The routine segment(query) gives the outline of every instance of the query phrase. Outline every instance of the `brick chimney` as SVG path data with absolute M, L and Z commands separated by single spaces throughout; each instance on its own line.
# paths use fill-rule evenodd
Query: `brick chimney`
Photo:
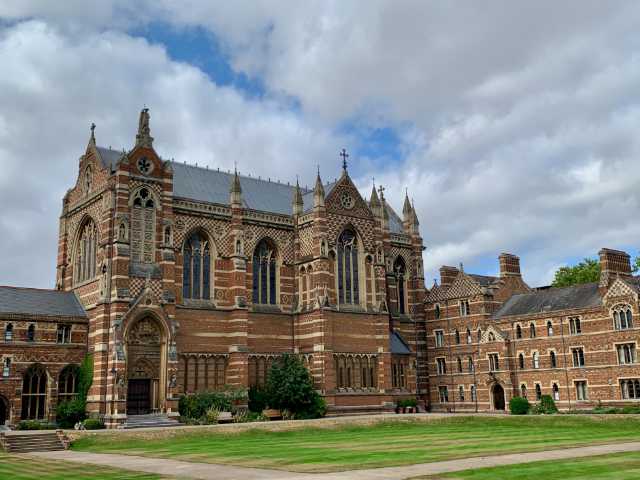
M 520 260 L 518 256 L 508 253 L 501 253 L 499 256 L 500 278 L 511 277 L 521 277 L 520 264 Z
M 459 272 L 458 268 L 450 266 L 442 266 L 439 271 L 440 271 L 441 286 L 448 286 L 452 284 L 454 279 L 455 279 Z
M 599 251 L 600 267 L 601 271 L 600 276 L 600 287 L 607 288 L 616 277 L 631 277 L 632 275 L 630 257 L 626 252 L 622 251 L 605 248 L 603 248 Z

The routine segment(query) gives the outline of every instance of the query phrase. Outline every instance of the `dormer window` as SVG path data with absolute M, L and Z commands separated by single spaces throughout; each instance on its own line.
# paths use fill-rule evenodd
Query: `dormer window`
M 629 329 L 633 327 L 632 316 L 632 311 L 630 305 L 619 305 L 614 308 L 613 311 L 614 328 L 617 330 L 622 330 Z

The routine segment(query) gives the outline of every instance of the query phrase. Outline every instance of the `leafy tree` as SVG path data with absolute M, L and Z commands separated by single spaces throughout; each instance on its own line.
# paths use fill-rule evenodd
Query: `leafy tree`
M 579 284 L 594 282 L 599 281 L 600 271 L 600 265 L 597 260 L 590 258 L 585 258 L 583 261 L 573 266 L 567 266 L 559 268 L 555 273 L 555 274 L 552 286 L 557 287 L 564 287 Z
M 529 412 L 530 408 L 530 404 L 528 400 L 523 397 L 515 396 L 510 399 L 509 406 L 510 411 L 511 415 L 525 415 Z
M 298 356 L 285 354 L 274 362 L 270 368 L 266 386 L 267 403 L 272 408 L 289 411 L 296 418 L 315 418 L 323 416 L 327 410 L 324 400 L 314 389 L 311 376 Z

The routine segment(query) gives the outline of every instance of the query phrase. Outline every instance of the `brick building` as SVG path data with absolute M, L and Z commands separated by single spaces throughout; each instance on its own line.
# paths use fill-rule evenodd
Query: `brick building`
M 363 199 L 349 177 L 345 152 L 341 176 L 326 184 L 318 173 L 313 189 L 165 160 L 154 151 L 147 108 L 141 112 L 134 147 L 120 152 L 96 145 L 93 126 L 89 143 L 79 161 L 77 182 L 64 196 L 59 233 L 56 294 L 78 299 L 81 305 L 74 340 L 80 341 L 81 324 L 89 329 L 82 354 L 67 352 L 64 362 L 77 365 L 85 352 L 92 354 L 95 378 L 88 397 L 88 410 L 103 414 L 110 427 L 125 422 L 128 415 L 159 411 L 175 416 L 181 393 L 218 389 L 225 385 L 244 387 L 263 384 L 271 361 L 285 352 L 300 354 L 333 413 L 390 409 L 396 399 L 419 394 L 416 347 L 424 336 L 423 247 L 416 214 L 407 197 L 401 219 L 386 202 L 383 190 L 372 189 L 370 199 Z M 27 384 L 22 360 L 14 359 L 9 371 L 10 382 L 0 382 L 1 391 L 12 419 L 52 417 L 52 410 L 32 412 L 18 408 Z M 46 375 L 45 402 L 52 405 L 59 359 L 49 359 L 41 347 L 32 359 Z M 2 343 L 2 357 L 19 356 L 28 350 L 26 343 L 15 341 L 31 311 L 12 312 L 22 317 L 13 337 Z M 0 327 L 8 328 L 5 319 L 0 318 Z M 36 321 L 47 322 L 45 313 Z
M 427 351 L 430 389 L 429 402 L 433 411 L 486 411 L 503 410 L 512 396 L 525 396 L 535 403 L 543 395 L 551 395 L 561 409 L 591 408 L 601 403 L 616 406 L 629 404 L 640 399 L 640 367 L 637 362 L 638 321 L 640 278 L 632 276 L 629 254 L 619 251 L 602 248 L 600 255 L 601 276 L 598 282 L 562 288 L 531 288 L 521 279 L 519 259 L 511 254 L 500 254 L 500 276 L 496 277 L 467 274 L 462 268 L 442 267 L 440 271 L 441 282 L 428 292 L 425 303 L 427 330 Z

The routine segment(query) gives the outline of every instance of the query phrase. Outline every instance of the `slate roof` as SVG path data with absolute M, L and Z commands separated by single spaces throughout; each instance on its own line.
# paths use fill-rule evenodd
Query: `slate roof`
M 50 316 L 81 317 L 86 319 L 86 314 L 82 306 L 74 293 L 54 290 L 0 286 L 0 314 L 20 314 Z
M 390 338 L 390 350 L 392 354 L 412 354 L 408 345 L 399 333 L 395 331 L 393 331 Z
M 113 149 L 97 146 L 95 147 L 98 152 L 103 165 L 106 168 L 110 171 L 115 171 L 117 163 L 124 153 L 121 151 L 111 150 Z
M 403 233 L 402 219 L 398 216 L 394 210 L 387 204 L 386 205 L 387 210 L 389 217 L 389 228 L 390 232 L 395 233 Z
M 551 288 L 530 293 L 514 295 L 508 299 L 498 311 L 494 314 L 494 318 L 498 319 L 509 316 L 531 314 L 571 309 L 595 307 L 601 304 L 602 300 L 599 289 L 598 282 L 583 284 L 560 288 Z
M 482 275 L 474 274 L 468 274 L 468 275 L 479 283 L 482 287 L 486 287 L 489 286 L 499 279 L 498 278 L 498 277 Z

